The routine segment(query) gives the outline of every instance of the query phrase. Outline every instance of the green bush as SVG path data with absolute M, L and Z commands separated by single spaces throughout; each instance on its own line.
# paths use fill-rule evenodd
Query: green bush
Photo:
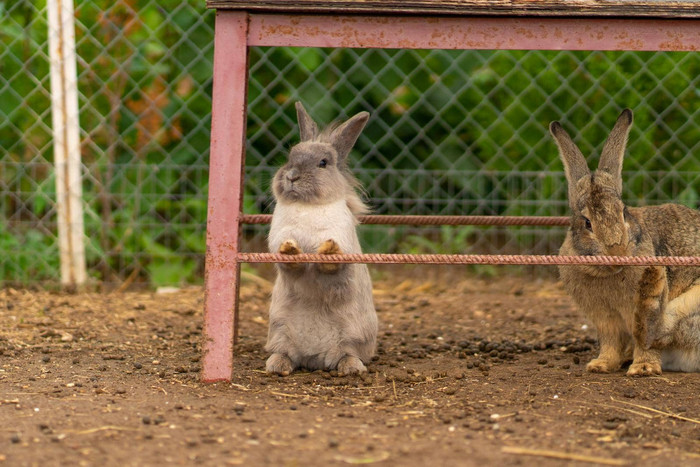
M 622 106 L 636 111 L 625 168 L 625 198 L 633 205 L 673 200 L 696 206 L 700 125 L 699 95 L 700 57 L 697 53 L 522 51 L 434 51 L 279 48 L 251 48 L 247 138 L 245 212 L 270 212 L 270 178 L 297 137 L 293 102 L 300 99 L 322 124 L 366 109 L 373 114 L 353 153 L 354 166 L 376 212 L 394 214 L 564 215 L 567 211 L 562 167 L 546 128 L 551 120 L 560 119 L 592 161 Z M 196 282 L 202 280 L 205 240 L 214 14 L 199 0 L 157 2 L 153 0 L 76 0 L 76 17 L 87 254 L 90 275 L 101 281 L 118 282 L 131 275 L 158 285 Z M 4 223 L 0 232 L 3 261 L 1 281 L 58 278 L 55 220 L 45 1 L 0 0 L 0 180 Z M 552 252 L 560 235 L 522 229 L 505 237 L 499 230 L 489 237 L 480 230 L 428 229 L 419 237 L 413 228 L 362 226 L 362 238 L 367 251 L 392 251 L 408 249 L 455 251 L 479 238 L 507 248 L 515 240 L 526 251 Z M 258 249 L 266 227 L 247 227 L 244 232 Z M 45 260 L 35 264 L 26 258 L 37 251 Z

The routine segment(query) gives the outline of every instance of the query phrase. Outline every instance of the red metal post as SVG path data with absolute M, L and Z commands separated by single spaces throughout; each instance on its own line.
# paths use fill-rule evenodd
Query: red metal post
M 205 282 L 204 330 L 202 380 L 206 382 L 231 380 L 233 365 L 233 346 L 237 328 L 240 264 L 237 259 L 239 244 L 242 208 L 248 66 L 247 36 L 248 32 L 248 17 L 247 13 L 219 11 L 216 16 L 210 157 Z

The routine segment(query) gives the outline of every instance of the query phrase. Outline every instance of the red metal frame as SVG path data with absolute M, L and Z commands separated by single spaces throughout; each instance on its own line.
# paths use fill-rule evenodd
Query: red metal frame
M 248 70 L 248 50 L 247 41 L 248 25 L 246 12 L 217 13 L 214 58 L 213 97 L 207 229 L 207 248 L 205 270 L 205 289 L 204 332 L 202 378 L 208 382 L 230 380 L 232 375 L 233 344 L 237 331 L 238 301 L 240 265 L 237 260 L 240 232 L 240 220 L 242 209 Z
M 700 29 L 696 20 L 674 20 L 579 18 L 448 17 L 391 17 L 304 15 L 272 15 L 250 14 L 249 46 L 286 46 L 368 48 L 526 50 L 621 50 L 644 51 L 700 51 Z
M 233 370 L 233 347 L 237 325 L 240 264 L 238 254 L 242 209 L 248 67 L 248 46 L 286 46 L 384 48 L 565 50 L 659 50 L 700 51 L 700 20 L 668 20 L 583 18 L 441 17 L 436 18 L 257 14 L 223 10 L 217 12 L 216 20 L 208 218 L 207 225 L 206 289 L 202 380 L 206 382 L 231 380 Z

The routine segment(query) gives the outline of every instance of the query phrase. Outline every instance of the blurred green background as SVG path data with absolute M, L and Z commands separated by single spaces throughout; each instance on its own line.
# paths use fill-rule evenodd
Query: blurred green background
M 654 204 L 671 200 L 697 208 L 700 142 L 700 54 L 652 52 L 482 51 L 251 48 L 247 142 L 245 212 L 271 212 L 270 178 L 298 137 L 293 103 L 300 99 L 321 125 L 366 109 L 372 116 L 352 155 L 352 165 L 376 212 L 390 214 L 567 215 L 566 190 L 561 163 L 547 130 L 550 120 L 561 120 L 593 164 L 608 132 L 622 108 L 631 107 L 636 115 L 624 168 L 625 200 L 633 205 Z M 87 255 L 90 277 L 97 283 L 119 284 L 128 279 L 153 285 L 178 285 L 203 281 L 214 18 L 201 1 L 116 0 L 111 2 L 75 0 Z M 58 283 L 46 9 L 45 0 L 0 1 L 0 259 L 0 279 L 5 283 Z M 562 228 L 504 227 L 425 228 L 361 226 L 364 250 L 460 253 L 556 253 L 564 233 Z M 246 250 L 263 250 L 266 226 L 245 227 Z

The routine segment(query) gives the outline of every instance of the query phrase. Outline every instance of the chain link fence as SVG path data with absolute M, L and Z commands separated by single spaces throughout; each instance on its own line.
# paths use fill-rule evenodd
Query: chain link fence
M 245 212 L 271 212 L 270 178 L 298 139 L 293 102 L 300 99 L 321 125 L 366 109 L 372 116 L 352 155 L 352 164 L 377 214 L 509 215 L 566 215 L 568 211 L 563 170 L 546 127 L 558 118 L 593 162 L 621 108 L 630 106 L 636 114 L 624 168 L 625 200 L 634 206 L 674 200 L 697 208 L 700 146 L 700 53 L 384 50 L 277 48 L 252 48 L 250 64 Z M 116 0 L 111 2 L 75 0 L 87 258 L 90 277 L 101 283 L 144 281 L 157 285 L 202 282 L 205 241 L 214 15 L 199 1 Z M 58 282 L 58 266 L 45 1 L 0 1 L 0 190 L 2 217 L 0 225 L 0 279 L 5 283 Z M 364 249 L 371 252 L 506 253 L 555 253 L 565 233 L 561 228 L 505 227 L 459 227 L 431 228 L 360 226 Z M 265 226 L 245 227 L 246 249 L 264 249 Z

